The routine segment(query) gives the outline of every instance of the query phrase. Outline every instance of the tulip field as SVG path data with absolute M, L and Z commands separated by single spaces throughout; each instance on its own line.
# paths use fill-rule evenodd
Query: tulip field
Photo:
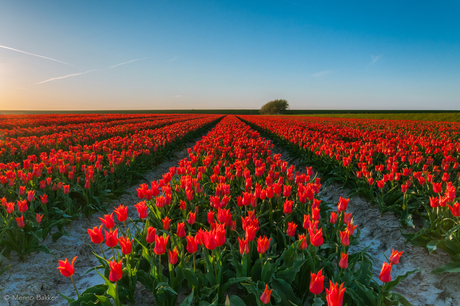
M 14 295 L 27 296 L 27 292 L 14 292 L 8 280 L 16 278 L 26 284 L 30 280 L 18 278 L 18 267 L 27 267 L 29 261 L 39 265 L 58 252 L 66 256 L 52 259 L 52 271 L 35 270 L 32 282 L 53 282 L 61 291 L 50 301 L 34 301 L 38 305 L 144 305 L 148 302 L 155 305 L 233 305 L 309 305 L 350 306 L 413 305 L 400 287 L 424 268 L 416 262 L 413 270 L 396 273 L 407 252 L 399 246 L 383 257 L 375 258 L 361 242 L 365 230 L 356 221 L 348 206 L 352 197 L 361 197 L 379 209 L 382 214 L 390 212 L 399 220 L 398 229 L 406 239 L 408 248 L 417 247 L 431 257 L 442 251 L 451 260 L 438 265 L 430 273 L 436 276 L 460 272 L 460 206 L 456 199 L 459 180 L 460 124 L 454 123 L 274 116 L 114 114 L 110 115 L 14 115 L 0 117 L 0 211 L 0 278 L 9 277 L 7 282 L 0 281 L 7 305 L 21 305 Z M 327 187 L 337 183 L 349 191 L 334 202 L 325 201 Z M 167 159 L 172 159 L 167 169 L 151 181 L 144 175 Z M 52 251 L 78 230 L 83 233 L 73 247 Z M 198 141 L 184 150 L 184 159 L 174 160 L 175 155 L 184 145 L 202 134 Z M 298 164 L 289 164 L 276 149 L 285 151 L 298 160 Z M 122 201 L 133 184 L 135 203 Z M 459 305 L 444 297 L 444 305 Z M 90 281 L 79 281 L 85 275 L 93 275 Z

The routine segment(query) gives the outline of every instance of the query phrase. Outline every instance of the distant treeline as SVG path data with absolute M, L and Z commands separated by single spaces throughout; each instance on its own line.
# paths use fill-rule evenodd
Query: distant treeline
M 50 110 L 36 111 L 30 110 L 26 111 L 22 110 L 16 110 L 0 111 L 0 114 L 8 115 L 13 114 L 56 114 L 87 113 L 91 114 L 104 113 L 112 114 L 117 113 L 130 113 L 134 114 L 141 113 L 164 114 L 181 114 L 185 113 L 192 114 L 225 114 L 248 115 L 252 114 L 257 115 L 259 114 L 259 109 L 186 109 L 182 110 Z M 317 114 L 389 114 L 426 113 L 459 113 L 460 110 L 286 110 L 285 114 L 290 115 L 299 115 L 304 114 L 308 115 Z

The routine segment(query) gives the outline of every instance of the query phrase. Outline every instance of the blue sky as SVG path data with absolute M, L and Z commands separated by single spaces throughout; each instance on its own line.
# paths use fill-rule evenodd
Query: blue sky
M 149 1 L 142 2 L 124 1 L 41 0 L 37 1 L 0 0 L 0 109 L 142 109 L 259 108 L 268 101 L 280 98 L 288 100 L 292 109 L 460 109 L 460 3 L 456 1 L 427 2 L 423 1 Z

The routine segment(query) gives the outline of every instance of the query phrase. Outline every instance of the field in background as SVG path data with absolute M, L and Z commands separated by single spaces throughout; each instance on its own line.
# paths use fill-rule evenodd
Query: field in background
M 304 114 L 298 116 L 315 116 L 326 117 L 347 118 L 370 119 L 375 119 L 398 120 L 407 120 L 430 121 L 460 122 L 460 113 L 356 113 L 336 114 L 332 114 Z

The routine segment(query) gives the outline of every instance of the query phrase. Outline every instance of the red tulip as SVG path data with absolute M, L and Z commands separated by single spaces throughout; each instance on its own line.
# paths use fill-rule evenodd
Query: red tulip
M 312 220 L 319 220 L 320 218 L 320 209 L 318 208 L 312 208 Z
M 298 225 L 293 222 L 289 222 L 288 224 L 288 228 L 286 232 L 289 237 L 293 237 L 295 234 L 296 229 Z
M 347 204 L 348 206 L 349 199 L 345 199 L 341 197 L 340 197 L 338 205 L 338 209 L 337 210 L 338 212 L 343 211 L 345 211 L 347 208 Z
M 270 300 L 271 293 L 273 289 L 269 290 L 268 287 L 268 285 L 267 284 L 263 293 L 260 298 L 260 301 L 261 299 L 262 303 L 267 304 L 271 301 Z
M 344 254 L 343 252 L 341 255 L 341 258 L 338 265 L 339 265 L 340 268 L 345 269 L 348 267 L 348 253 Z
M 121 259 L 118 263 L 114 260 L 115 261 L 109 261 L 108 260 L 110 268 L 109 280 L 113 282 L 116 282 L 122 278 L 122 261 Z
M 391 275 L 391 271 L 392 263 L 388 264 L 385 262 L 384 262 L 380 273 L 379 278 L 382 282 L 386 283 L 391 281 L 392 280 Z
M 217 225 L 216 231 L 216 235 L 215 233 L 216 238 L 217 246 L 221 246 L 224 245 L 226 238 L 226 232 L 225 225 Z
M 330 223 L 335 224 L 337 221 L 337 213 L 335 212 L 331 212 L 330 221 Z
M 456 217 L 460 217 L 460 205 L 457 201 L 453 206 L 448 205 L 450 210 L 451 210 L 453 216 Z
M 40 224 L 42 220 L 43 216 L 43 214 L 38 214 L 37 212 L 36 217 L 37 224 Z
M 24 224 L 23 216 L 19 217 L 16 217 L 17 226 L 20 228 L 26 227 L 25 226 L 25 222 Z
M 136 208 L 138 212 L 140 220 L 141 219 L 143 219 L 147 217 L 148 216 L 147 207 L 145 204 L 145 202 L 140 202 L 134 206 L 136 207 Z
M 249 241 L 253 241 L 255 239 L 255 235 L 257 230 L 257 228 L 252 225 L 248 226 L 246 226 L 246 236 L 245 236 Z
M 341 242 L 343 246 L 349 246 L 350 243 L 349 238 L 349 233 L 346 229 L 345 231 L 339 231 L 341 239 Z
M 125 237 L 122 236 L 122 237 L 118 239 L 118 243 L 119 243 L 123 254 L 125 255 L 129 255 L 132 251 L 132 248 L 133 240 L 129 241 L 129 238 Z
M 308 230 L 310 235 L 311 244 L 317 247 L 323 244 L 322 229 L 322 228 L 318 230 L 314 228 Z
M 48 202 L 48 196 L 49 195 L 45 194 L 41 196 L 40 197 L 41 203 L 43 204 L 47 204 Z
M 28 210 L 28 208 L 27 201 L 25 200 L 17 200 L 18 205 L 18 209 L 20 212 L 24 212 Z
M 215 218 L 215 214 L 214 212 L 210 210 L 210 211 L 207 212 L 207 220 L 209 224 L 215 223 L 214 222 Z
M 120 206 L 115 209 L 114 210 L 114 211 L 117 216 L 118 220 L 121 222 L 125 222 L 127 219 L 127 211 L 128 207 L 121 204 Z
M 163 227 L 164 230 L 169 230 L 170 228 L 171 219 L 170 218 L 166 216 L 166 217 L 162 219 Z
M 353 213 L 344 213 L 344 223 L 347 224 L 351 222 L 352 214 Z
M 151 226 L 150 225 L 147 229 L 146 242 L 150 244 L 151 243 L 155 242 L 156 236 L 157 236 L 156 232 L 157 230 Z
M 205 246 L 207 249 L 212 251 L 213 250 L 217 247 L 217 243 L 215 234 L 214 230 L 206 232 L 205 231 L 204 238 L 204 242 Z
M 399 263 L 400 258 L 404 251 L 399 252 L 393 249 L 392 248 L 392 253 L 389 259 L 389 261 L 390 263 L 395 265 Z
M 323 291 L 324 287 L 324 280 L 325 276 L 323 275 L 322 274 L 322 269 L 316 274 L 312 272 L 311 273 L 311 279 L 309 288 L 310 292 L 316 295 L 321 293 Z
M 99 218 L 103 224 L 104 224 L 107 229 L 112 229 L 115 225 L 113 218 L 113 213 L 109 215 L 104 215 L 104 218 L 99 217 Z
M 104 237 L 102 233 L 102 225 L 103 227 L 102 223 L 99 228 L 94 226 L 92 230 L 88 228 L 88 233 L 90 236 L 92 242 L 96 244 L 99 244 L 104 241 Z
M 174 247 L 173 251 L 171 253 L 171 250 L 168 250 L 168 260 L 171 265 L 175 265 L 177 263 L 178 259 L 178 252 L 177 247 Z
M 35 194 L 35 190 L 31 190 L 27 192 L 28 200 L 30 202 L 32 202 L 34 198 Z
M 302 250 L 306 249 L 308 245 L 307 244 L 307 239 L 305 234 L 299 234 L 299 239 L 300 243 L 299 244 L 299 248 Z
M 105 230 L 106 244 L 108 247 L 112 247 L 111 248 L 116 246 L 118 242 L 117 236 L 118 228 L 116 228 L 115 231 L 110 230 L 110 232 L 108 232 Z
M 72 261 L 72 263 L 71 265 L 66 257 L 65 261 L 59 260 L 59 265 L 57 269 L 59 269 L 62 275 L 66 277 L 71 277 L 74 273 L 74 263 L 77 257 L 78 256 L 75 256 Z
M 162 235 L 161 237 L 157 235 L 155 239 L 155 244 L 154 251 L 156 255 L 161 255 L 165 253 L 166 251 L 166 246 L 168 242 L 169 238 L 167 235 L 165 239 Z
M 186 236 L 185 228 L 185 224 L 183 221 L 182 223 L 178 223 L 177 226 L 177 236 L 182 238 Z
M 195 222 L 196 213 L 194 213 L 190 212 L 189 214 L 188 223 L 191 225 L 193 225 Z
M 243 255 L 249 253 L 249 243 L 248 245 L 249 240 L 246 238 L 242 240 L 238 237 L 239 245 L 239 249 L 241 254 Z
M 6 210 L 8 214 L 12 214 L 14 212 L 15 204 L 16 203 L 10 202 L 6 204 Z
M 258 238 L 257 243 L 257 249 L 260 254 L 264 254 L 269 248 L 270 244 L 272 238 L 268 239 L 268 238 L 264 236 L 263 238 L 261 237 Z
M 328 290 L 326 287 L 326 298 L 328 305 L 329 306 L 342 306 L 343 302 L 343 296 L 346 289 L 347 288 L 343 288 L 343 282 L 339 287 L 338 283 L 333 284 L 331 280 L 330 282 L 330 287 Z
M 186 245 L 187 250 L 189 253 L 193 253 L 197 252 L 198 249 L 196 236 L 194 237 L 189 235 L 189 236 L 186 237 L 187 243 L 187 247 Z
M 293 201 L 291 200 L 286 200 L 286 202 L 284 204 L 284 211 L 283 209 L 284 214 L 288 214 L 292 212 L 293 206 Z

